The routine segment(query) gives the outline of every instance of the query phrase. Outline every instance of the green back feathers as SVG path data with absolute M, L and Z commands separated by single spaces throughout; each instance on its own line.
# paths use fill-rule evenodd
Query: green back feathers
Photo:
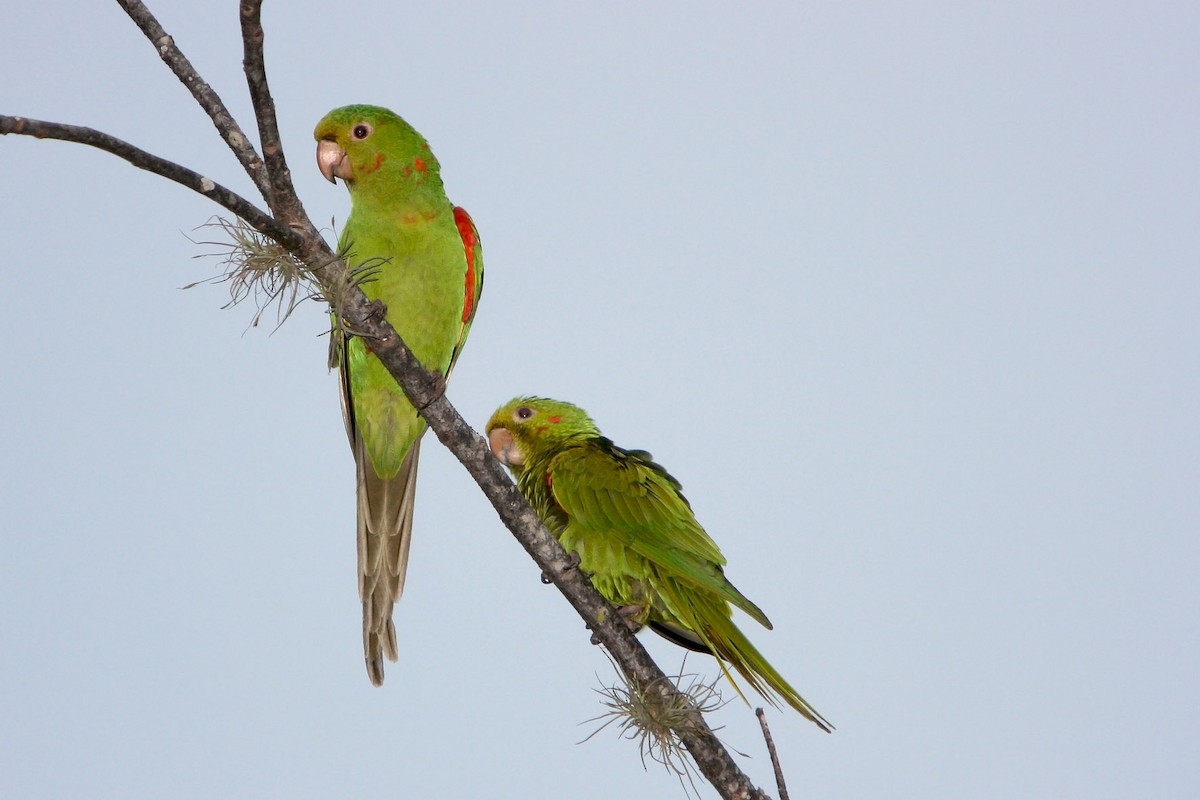
M 611 538 L 641 557 L 734 604 L 768 628 L 772 626 L 765 614 L 731 585 L 722 574 L 726 560 L 716 544 L 697 521 L 678 481 L 644 450 L 623 450 L 603 435 L 585 411 L 569 403 L 537 397 L 518 397 L 499 409 L 488 422 L 487 433 L 501 426 L 512 434 L 525 458 L 523 468 L 515 469 L 522 492 L 557 535 L 572 538 L 600 534 Z
M 763 657 L 733 622 L 730 607 L 735 605 L 767 628 L 772 626 L 765 614 L 724 577 L 725 556 L 697 521 L 677 481 L 645 451 L 622 449 L 603 436 L 584 410 L 565 402 L 522 396 L 496 410 L 486 427 L 493 453 L 512 469 L 523 495 L 567 550 L 578 554 L 580 567 L 606 599 L 628 613 L 635 624 L 646 624 L 679 645 L 712 653 L 739 693 L 730 668 L 773 703 L 780 699 L 828 732 L 830 726 Z

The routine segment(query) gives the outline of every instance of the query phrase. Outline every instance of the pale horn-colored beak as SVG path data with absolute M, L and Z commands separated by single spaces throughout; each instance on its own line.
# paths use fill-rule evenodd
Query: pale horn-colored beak
M 332 183 L 336 183 L 335 176 L 344 180 L 353 180 L 353 169 L 346 153 L 335 141 L 325 139 L 318 141 L 316 158 L 319 169 L 322 175 Z
M 524 462 L 523 457 L 512 435 L 506 428 L 494 428 L 489 435 L 489 443 L 492 454 L 502 463 L 510 467 L 522 467 Z

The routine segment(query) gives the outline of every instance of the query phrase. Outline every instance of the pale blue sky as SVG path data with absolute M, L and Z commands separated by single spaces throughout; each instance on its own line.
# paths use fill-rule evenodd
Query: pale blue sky
M 791 712 L 770 716 L 795 797 L 1108 798 L 1189 796 L 1199 784 L 1200 566 L 1200 158 L 1200 13 L 1194 3 L 650 4 L 300 3 L 267 5 L 267 60 L 293 174 L 310 215 L 322 226 L 348 213 L 346 190 L 324 183 L 313 164 L 311 127 L 332 106 L 364 101 L 393 107 L 431 140 L 451 198 L 472 212 L 483 238 L 488 281 L 472 338 L 449 389 L 452 401 L 476 426 L 515 393 L 543 393 L 584 405 L 616 442 L 651 450 L 677 476 L 729 560 L 729 577 L 776 622 L 772 633 L 745 622 L 753 640 L 839 731 L 828 737 Z M 0 212 L 11 339 L 0 351 L 0 587 L 0 795 L 7 797 L 654 797 L 680 796 L 673 776 L 640 767 L 635 746 L 606 731 L 582 746 L 608 664 L 453 459 L 432 440 L 425 446 L 408 591 L 396 614 L 402 658 L 374 690 L 362 670 L 354 558 L 353 469 L 325 356 L 321 307 L 307 304 L 281 329 L 244 332 L 252 309 L 222 310 L 222 288 L 177 289 L 215 271 L 186 236 L 218 210 L 202 198 L 80 145 L 0 138 Z M 206 119 L 114 3 L 9 4 L 0 14 L 0 111 L 99 127 L 249 193 L 250 186 Z M 249 130 L 236 2 L 153 2 L 150 7 Z M 714 719 L 757 783 L 775 791 L 752 711 L 735 701 Z M 644 640 L 669 671 L 680 651 L 648 634 Z

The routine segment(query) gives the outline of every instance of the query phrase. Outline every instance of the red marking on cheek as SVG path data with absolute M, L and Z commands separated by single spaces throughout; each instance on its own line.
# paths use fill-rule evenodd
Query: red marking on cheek
M 418 156 L 413 159 L 413 169 L 419 172 L 425 172 L 427 168 L 426 163 L 421 157 Z
M 378 170 L 386 160 L 386 156 L 381 152 L 376 154 L 375 160 L 371 166 L 362 168 L 362 172 L 369 174 Z
M 464 300 L 461 321 L 465 324 L 472 318 L 474 311 L 477 279 L 476 266 L 476 249 L 478 245 L 478 239 L 474 226 L 468 213 L 460 207 L 454 207 L 453 212 L 456 225 L 463 241 L 467 266 L 464 282 Z
M 546 473 L 546 484 L 548 488 L 552 488 L 553 482 L 553 475 L 550 473 Z
M 561 415 L 554 415 L 547 418 L 549 422 L 553 424 L 557 424 L 561 423 L 562 419 Z

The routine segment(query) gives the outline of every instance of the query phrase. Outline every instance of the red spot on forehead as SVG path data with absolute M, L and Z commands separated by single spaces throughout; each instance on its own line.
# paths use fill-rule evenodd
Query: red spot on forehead
M 464 324 L 471 320 L 474 310 L 477 283 L 476 252 L 478 240 L 472 220 L 466 211 L 460 207 L 454 207 L 453 211 L 455 222 L 463 242 L 467 267 L 464 280 L 464 300 L 461 320 Z
M 561 415 L 554 415 L 547 418 L 549 422 L 553 424 L 557 424 L 561 423 L 562 419 Z
M 425 172 L 427 168 L 426 163 L 421 157 L 418 156 L 413 159 L 413 168 L 418 172 Z

